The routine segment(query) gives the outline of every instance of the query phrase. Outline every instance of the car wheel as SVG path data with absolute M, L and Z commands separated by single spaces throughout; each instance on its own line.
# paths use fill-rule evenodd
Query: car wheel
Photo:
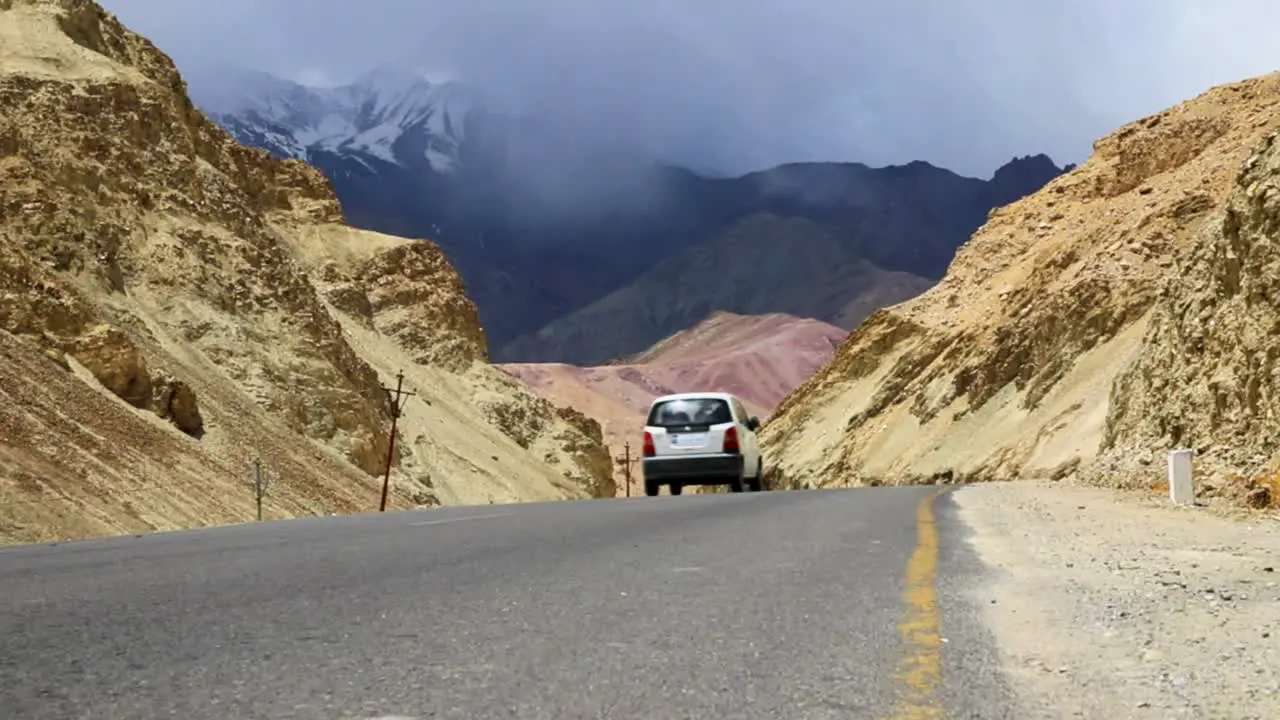
M 683 485 L 679 483 L 671 483 L 669 486 L 670 495 L 677 496 L 682 494 L 683 489 Z
M 753 477 L 748 479 L 749 489 L 753 492 L 760 492 L 763 488 L 763 466 L 762 459 L 758 459 L 756 471 Z
M 730 492 L 736 493 L 740 493 L 744 491 L 744 483 L 742 477 L 730 479 L 729 486 Z
M 644 482 L 645 495 L 652 497 L 659 495 L 659 486 L 656 481 L 646 478 Z

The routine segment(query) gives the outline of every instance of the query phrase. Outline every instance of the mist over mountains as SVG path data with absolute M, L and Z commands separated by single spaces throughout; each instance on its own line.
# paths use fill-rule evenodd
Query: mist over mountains
M 862 319 L 847 308 L 865 294 L 887 304 L 907 299 L 941 276 L 959 245 L 982 224 L 990 210 L 1029 194 L 1063 171 L 1043 154 L 1012 159 L 988 180 L 964 177 L 922 161 L 876 169 L 860 163 L 793 163 L 736 177 L 715 177 L 660 162 L 634 149 L 624 136 L 605 141 L 606 131 L 576 137 L 548 118 L 513 115 L 492 109 L 482 90 L 460 83 L 435 83 L 401 68 L 381 67 L 342 87 L 310 88 L 261 73 L 237 71 L 190 78 L 195 104 L 244 143 L 314 164 L 331 180 L 349 219 L 360 227 L 437 241 L 458 268 L 477 304 L 496 362 L 559 361 L 591 364 L 640 350 L 716 311 L 793 313 L 847 326 Z M 817 298 L 805 273 L 812 267 L 853 270 L 827 280 Z M 740 248 L 725 239 L 744 235 L 750 238 Z M 775 219 L 804 220 L 804 230 Z M 770 263 L 759 261 L 770 247 Z M 889 291 L 879 283 L 893 277 Z

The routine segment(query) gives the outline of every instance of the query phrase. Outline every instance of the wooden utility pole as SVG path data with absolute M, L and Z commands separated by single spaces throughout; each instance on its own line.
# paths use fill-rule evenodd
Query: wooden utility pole
M 270 480 L 264 472 L 260 459 L 255 459 L 253 465 L 254 477 L 250 484 L 254 490 L 256 503 L 256 516 L 258 521 L 262 521 L 263 517 L 263 500 L 268 491 Z
M 626 491 L 626 497 L 631 497 L 632 474 L 631 467 L 635 460 L 630 457 L 630 446 L 629 441 L 624 444 L 624 456 L 615 459 L 616 463 L 623 468 Z
M 392 419 L 387 457 L 379 511 L 385 513 L 388 496 L 389 481 L 394 455 L 395 442 L 397 427 L 397 422 L 402 412 L 404 405 L 404 400 L 416 393 L 402 390 L 403 380 L 403 370 L 397 373 L 397 382 L 395 390 L 382 386 L 391 399 L 391 409 Z

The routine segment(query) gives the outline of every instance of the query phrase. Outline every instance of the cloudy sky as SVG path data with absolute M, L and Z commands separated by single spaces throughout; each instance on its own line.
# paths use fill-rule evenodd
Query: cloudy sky
M 878 165 L 921 159 L 983 178 L 1012 156 L 1046 151 L 1060 163 L 1083 161 L 1094 137 L 1221 83 L 1280 69 L 1279 2 L 1271 0 L 635 0 L 103 0 L 125 23 L 158 43 L 187 72 L 229 63 L 303 81 L 338 83 L 385 64 L 427 68 L 436 75 L 474 82 L 490 94 L 527 111 L 547 114 L 572 127 L 611 133 L 677 161 L 732 173 L 800 160 L 856 160 Z

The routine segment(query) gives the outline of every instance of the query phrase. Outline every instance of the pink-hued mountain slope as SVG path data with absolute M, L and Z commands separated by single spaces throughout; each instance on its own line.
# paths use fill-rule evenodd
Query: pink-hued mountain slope
M 687 329 L 671 336 L 643 352 L 603 366 L 587 367 L 548 363 L 515 363 L 498 366 L 520 379 L 540 395 L 560 405 L 568 405 L 601 422 L 606 441 L 615 455 L 621 455 L 626 441 L 631 443 L 633 456 L 638 449 L 644 414 L 653 398 L 663 394 L 694 391 L 724 391 L 736 394 L 763 421 L 781 399 L 823 365 L 831 356 L 848 331 L 817 320 L 779 314 L 745 316 L 722 311 Z

